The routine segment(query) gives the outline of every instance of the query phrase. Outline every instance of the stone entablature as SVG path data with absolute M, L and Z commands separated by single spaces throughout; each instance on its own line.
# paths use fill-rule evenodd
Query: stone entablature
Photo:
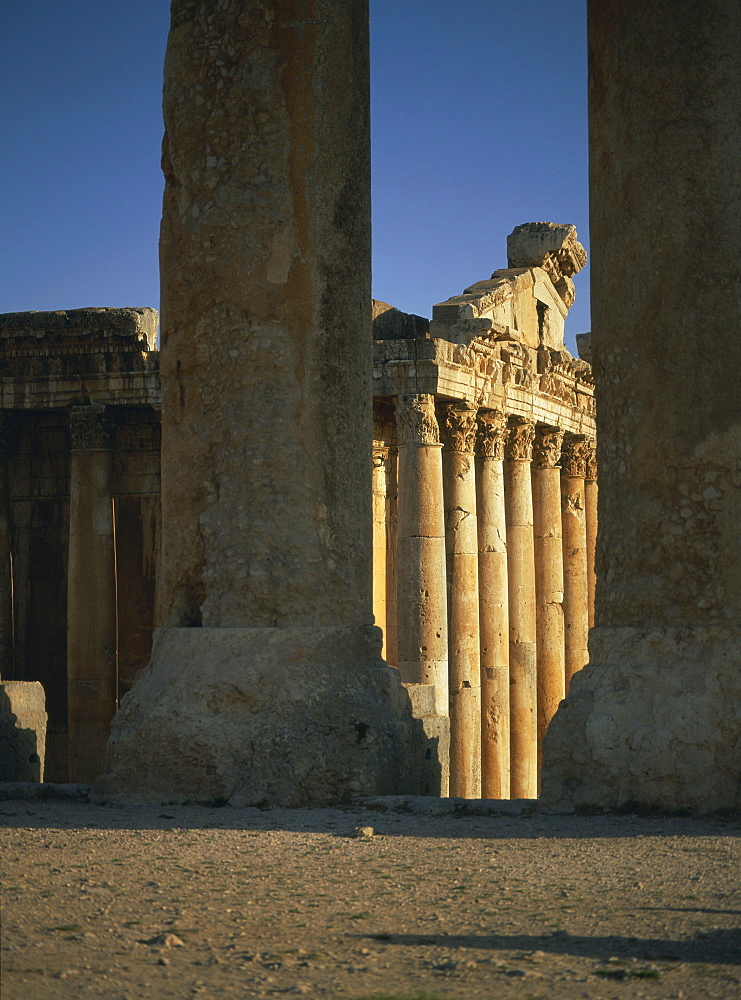
M 0 319 L 0 409 L 49 409 L 89 403 L 125 405 L 159 405 L 159 357 L 156 345 L 158 314 L 153 308 L 88 308 L 84 309 L 1 314 Z

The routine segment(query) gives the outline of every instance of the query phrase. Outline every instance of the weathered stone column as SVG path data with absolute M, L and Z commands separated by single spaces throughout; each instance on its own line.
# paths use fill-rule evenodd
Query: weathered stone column
M 741 7 L 736 0 L 708 0 L 700 9 L 686 3 L 610 4 L 589 0 L 590 97 L 590 224 L 592 247 L 592 353 L 598 395 L 597 440 L 599 475 L 598 599 L 588 667 L 574 678 L 569 695 L 554 719 L 546 741 L 543 792 L 551 808 L 616 807 L 629 801 L 660 809 L 739 809 L 739 734 L 741 730 L 741 580 L 739 568 L 741 416 L 738 275 L 741 271 L 741 173 L 738 168 L 738 96 L 741 91 Z
M 116 711 L 117 689 L 116 660 L 116 613 L 114 547 L 111 480 L 112 460 L 104 406 L 72 407 L 70 415 L 70 499 L 67 614 L 68 756 L 68 776 L 70 781 L 88 783 L 98 778 L 103 768 L 111 721 Z
M 445 446 L 443 452 L 443 480 L 446 532 L 450 721 L 450 795 L 478 799 L 481 794 L 481 724 L 478 555 L 475 465 L 476 420 L 477 408 L 464 403 L 454 403 L 445 407 Z
M 387 651 L 385 658 L 390 664 L 396 666 L 398 659 L 398 587 L 397 574 L 398 552 L 398 451 L 395 445 L 390 447 L 386 464 L 386 578 L 387 582 L 386 599 L 386 632 L 385 647 Z
M 12 577 L 10 527 L 10 506 L 9 487 L 8 448 L 9 423 L 7 414 L 0 414 L 0 678 L 13 678 L 13 626 L 12 603 Z
M 587 537 L 584 483 L 588 446 L 583 438 L 567 435 L 563 446 L 561 483 L 564 585 L 563 605 L 565 644 L 565 675 L 567 692 L 572 676 L 584 667 L 588 659 L 587 641 L 589 628 L 588 615 L 587 554 Z
M 594 441 L 588 441 L 588 448 L 586 461 L 585 490 L 586 541 L 587 557 L 588 620 L 589 628 L 594 627 L 595 615 L 596 569 L 596 548 L 598 524 L 598 494 L 596 448 Z
M 374 442 L 372 453 L 372 508 L 373 530 L 373 612 L 376 626 L 382 630 L 383 635 L 382 656 L 388 660 L 386 636 L 387 626 L 387 538 L 387 479 L 386 470 L 388 459 L 388 448 Z
M 530 466 L 535 429 L 533 421 L 511 417 L 509 437 L 505 452 L 505 490 L 509 599 L 509 646 L 511 753 L 511 798 L 533 798 L 537 796 L 537 716 L 536 615 L 533 510 Z
M 565 693 L 564 613 L 564 574 L 562 542 L 560 461 L 563 432 L 557 428 L 537 425 L 534 444 L 532 473 L 536 599 L 538 768 L 542 761 L 542 742 L 549 724 Z
M 508 433 L 506 418 L 501 411 L 479 409 L 476 478 L 478 539 L 479 613 L 481 693 L 481 795 L 486 798 L 507 799 L 510 794 L 510 718 L 508 584 L 503 462 L 505 441 Z
M 397 673 L 380 659 L 381 634 L 372 624 L 371 389 L 368 4 L 294 0 L 173 0 L 165 68 L 163 161 L 166 180 L 160 248 L 162 291 L 162 565 L 158 581 L 161 627 L 155 636 L 151 661 L 125 699 L 112 734 L 101 794 L 208 801 L 217 798 L 243 803 L 328 804 L 364 792 L 416 790 L 425 752 Z
M 434 685 L 436 712 L 442 716 L 448 716 L 448 640 L 446 602 L 446 565 L 441 448 L 433 398 L 429 395 L 408 395 L 397 398 L 396 407 L 399 463 L 398 468 L 398 666 L 404 682 Z

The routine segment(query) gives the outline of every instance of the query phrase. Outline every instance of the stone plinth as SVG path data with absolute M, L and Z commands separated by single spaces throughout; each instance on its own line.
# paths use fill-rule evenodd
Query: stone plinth
M 107 772 L 95 791 L 98 797 L 132 798 L 138 801 L 228 801 L 237 805 L 317 806 L 329 802 L 344 802 L 378 788 L 389 794 L 411 787 L 423 790 L 422 771 L 436 765 L 425 760 L 422 721 L 411 721 L 409 697 L 400 684 L 399 673 L 380 658 L 381 634 L 377 628 L 163 628 L 155 631 L 152 661 L 122 703 L 110 741 Z M 131 776 L 156 774 L 158 779 L 137 785 Z M 416 774 L 404 771 L 414 757 Z
M 628 801 L 654 807 L 703 811 L 739 807 L 741 633 L 740 518 L 741 397 L 738 388 L 741 354 L 738 275 L 741 271 L 741 175 L 738 168 L 738 95 L 741 90 L 741 8 L 735 0 L 708 0 L 698 19 L 689 4 L 657 2 L 616 5 L 590 0 L 590 227 L 592 242 L 592 355 L 599 400 L 597 450 L 600 476 L 595 627 L 590 636 L 589 665 L 578 675 L 546 738 L 542 798 L 554 807 L 616 806 Z
M 45 707 L 45 695 L 43 687 L 39 682 L 3 681 L 0 685 L 0 782 L 43 782 L 47 717 Z
M 415 763 L 408 757 L 415 728 L 396 675 L 383 666 L 372 620 L 370 212 L 367 3 L 317 0 L 309 13 L 299 0 L 226 0 L 219 4 L 173 0 L 165 69 L 163 166 L 166 179 L 160 247 L 162 291 L 162 562 L 158 585 L 160 633 L 147 673 L 135 684 L 114 721 L 103 793 L 138 797 L 327 804 L 396 780 L 415 790 Z

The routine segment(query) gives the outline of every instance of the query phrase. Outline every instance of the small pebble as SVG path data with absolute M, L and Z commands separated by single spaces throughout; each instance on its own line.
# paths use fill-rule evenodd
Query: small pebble
M 375 831 L 373 827 L 369 826 L 358 826 L 353 829 L 351 836 L 358 839 L 371 839 L 374 837 Z

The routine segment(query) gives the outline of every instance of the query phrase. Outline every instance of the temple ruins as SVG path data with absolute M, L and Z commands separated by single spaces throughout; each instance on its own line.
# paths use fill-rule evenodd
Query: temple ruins
M 580 338 L 580 359 L 564 350 L 563 325 L 586 257 L 573 226 L 543 222 L 518 225 L 507 240 L 507 267 L 433 306 L 430 322 L 370 299 L 367 4 L 317 0 L 310 19 L 299 5 L 227 0 L 220 7 L 174 0 L 165 72 L 165 198 L 161 236 L 162 350 L 155 350 L 156 313 L 149 309 L 91 309 L 0 316 L 0 662 L 6 697 L 30 721 L 48 712 L 46 744 L 27 754 L 47 780 L 95 783 L 100 798 L 300 805 L 328 804 L 371 792 L 535 799 L 556 810 L 644 806 L 705 811 L 738 808 L 741 749 L 739 522 L 739 315 L 731 278 L 739 273 L 738 93 L 741 10 L 729 0 L 710 0 L 700 24 L 677 3 L 610 10 L 589 2 L 593 335 Z M 35 681 L 25 704 L 16 684 Z

